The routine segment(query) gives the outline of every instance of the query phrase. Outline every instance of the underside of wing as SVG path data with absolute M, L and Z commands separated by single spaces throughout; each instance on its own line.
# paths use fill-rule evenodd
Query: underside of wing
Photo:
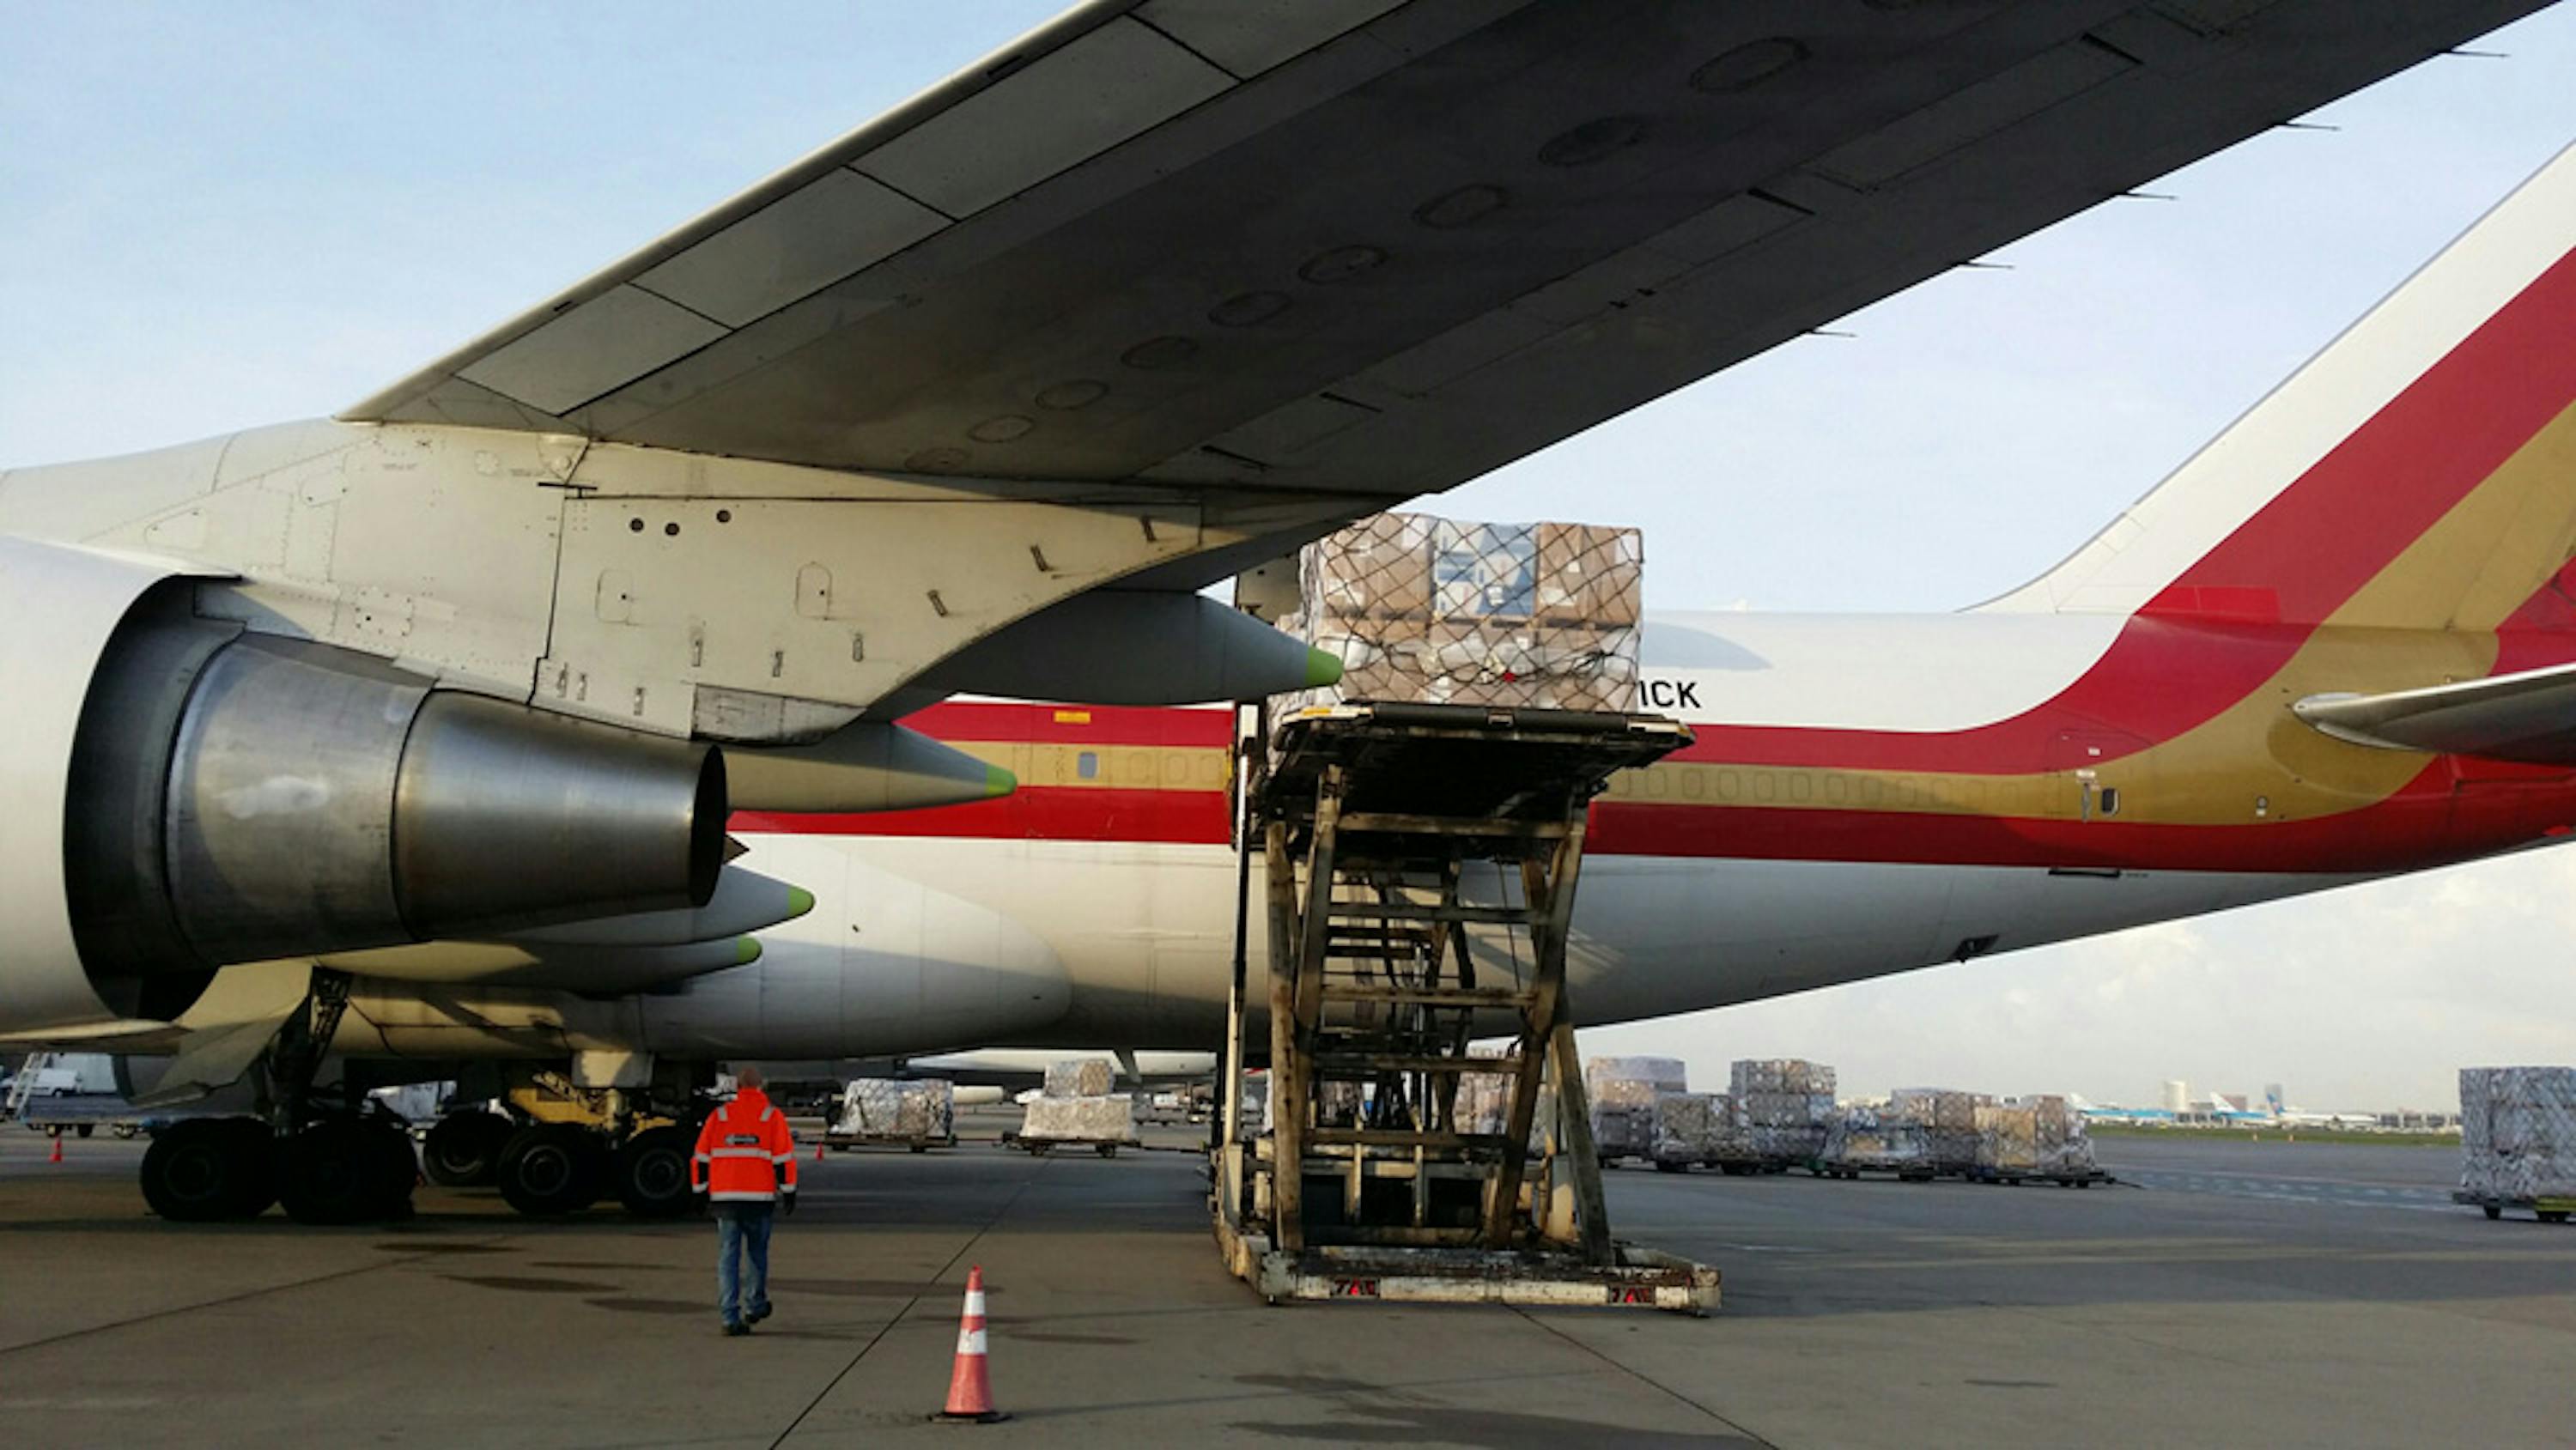
M 2022 0 L 1466 3 L 1449 0 L 1113 0 L 1085 5 L 677 232 L 353 408 L 345 418 L 494 426 L 834 468 L 991 478 L 1247 485 L 1392 498 L 1448 487 L 1729 365 L 2528 12 L 2537 0 Z
M 2293 707 L 2298 716 L 2324 733 L 2347 742 L 2381 748 L 2476 756 L 2538 764 L 2576 765 L 2576 665 L 2563 665 L 2477 680 L 2374 695 L 2323 695 L 2301 700 Z

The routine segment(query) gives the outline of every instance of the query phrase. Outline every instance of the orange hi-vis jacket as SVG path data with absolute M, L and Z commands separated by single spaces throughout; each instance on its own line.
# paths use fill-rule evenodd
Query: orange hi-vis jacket
M 706 1191 L 711 1202 L 773 1202 L 781 1194 L 794 1194 L 798 1178 L 793 1139 L 785 1116 L 757 1088 L 746 1088 L 707 1117 L 699 1135 L 692 1164 L 692 1189 Z

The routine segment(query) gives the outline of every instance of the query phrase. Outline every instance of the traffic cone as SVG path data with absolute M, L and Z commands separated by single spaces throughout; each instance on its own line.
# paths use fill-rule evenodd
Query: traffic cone
M 826 1144 L 823 1140 L 818 1139 L 815 1146 L 813 1162 L 820 1165 L 825 1159 Z
M 64 1160 L 62 1138 L 57 1134 L 52 1140 L 51 1154 L 49 1161 L 54 1164 L 61 1164 Z
M 945 1409 L 931 1419 L 946 1422 L 992 1423 L 1008 1419 L 1008 1415 L 995 1409 L 988 1376 L 985 1297 L 980 1266 L 971 1267 L 951 1381 Z

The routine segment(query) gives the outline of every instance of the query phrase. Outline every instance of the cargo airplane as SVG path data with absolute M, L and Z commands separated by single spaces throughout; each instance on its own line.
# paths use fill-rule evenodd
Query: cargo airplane
M 427 1166 L 545 1213 L 615 1194 L 648 1214 L 683 1203 L 691 1096 L 721 1059 L 909 1055 L 973 1045 L 1207 1048 L 1216 1037 L 1232 943 L 1230 705 L 1333 681 L 1336 663 L 1203 593 L 1354 519 L 1475 476 L 2538 8 L 2528 0 L 1695 5 L 1097 0 L 341 414 L 136 457 L 1 473 L 0 1034 L 127 1055 L 140 1091 L 205 1114 L 155 1137 L 142 1188 L 165 1217 L 368 1218 L 407 1206 L 413 1161 L 362 1093 L 412 1079 L 483 1082 L 512 1109 L 441 1122 Z M 2576 826 L 2576 161 L 2562 157 L 2110 528 L 2027 587 L 1968 612 L 1924 618 L 1656 616 L 1644 632 L 1645 703 L 1690 721 L 1696 742 L 1597 801 L 1569 990 L 1593 1023 L 1737 1002 L 2529 847 Z

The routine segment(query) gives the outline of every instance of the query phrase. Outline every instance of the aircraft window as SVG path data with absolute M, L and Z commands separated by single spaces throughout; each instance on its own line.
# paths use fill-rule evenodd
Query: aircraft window
M 1092 751 L 1082 751 L 1077 755 L 1077 770 L 1078 778 L 1088 781 L 1099 777 L 1099 759 L 1097 753 Z
M 2100 813 L 2105 817 L 2116 815 L 2120 808 L 2120 793 L 2117 787 L 2104 787 L 2099 794 Z

